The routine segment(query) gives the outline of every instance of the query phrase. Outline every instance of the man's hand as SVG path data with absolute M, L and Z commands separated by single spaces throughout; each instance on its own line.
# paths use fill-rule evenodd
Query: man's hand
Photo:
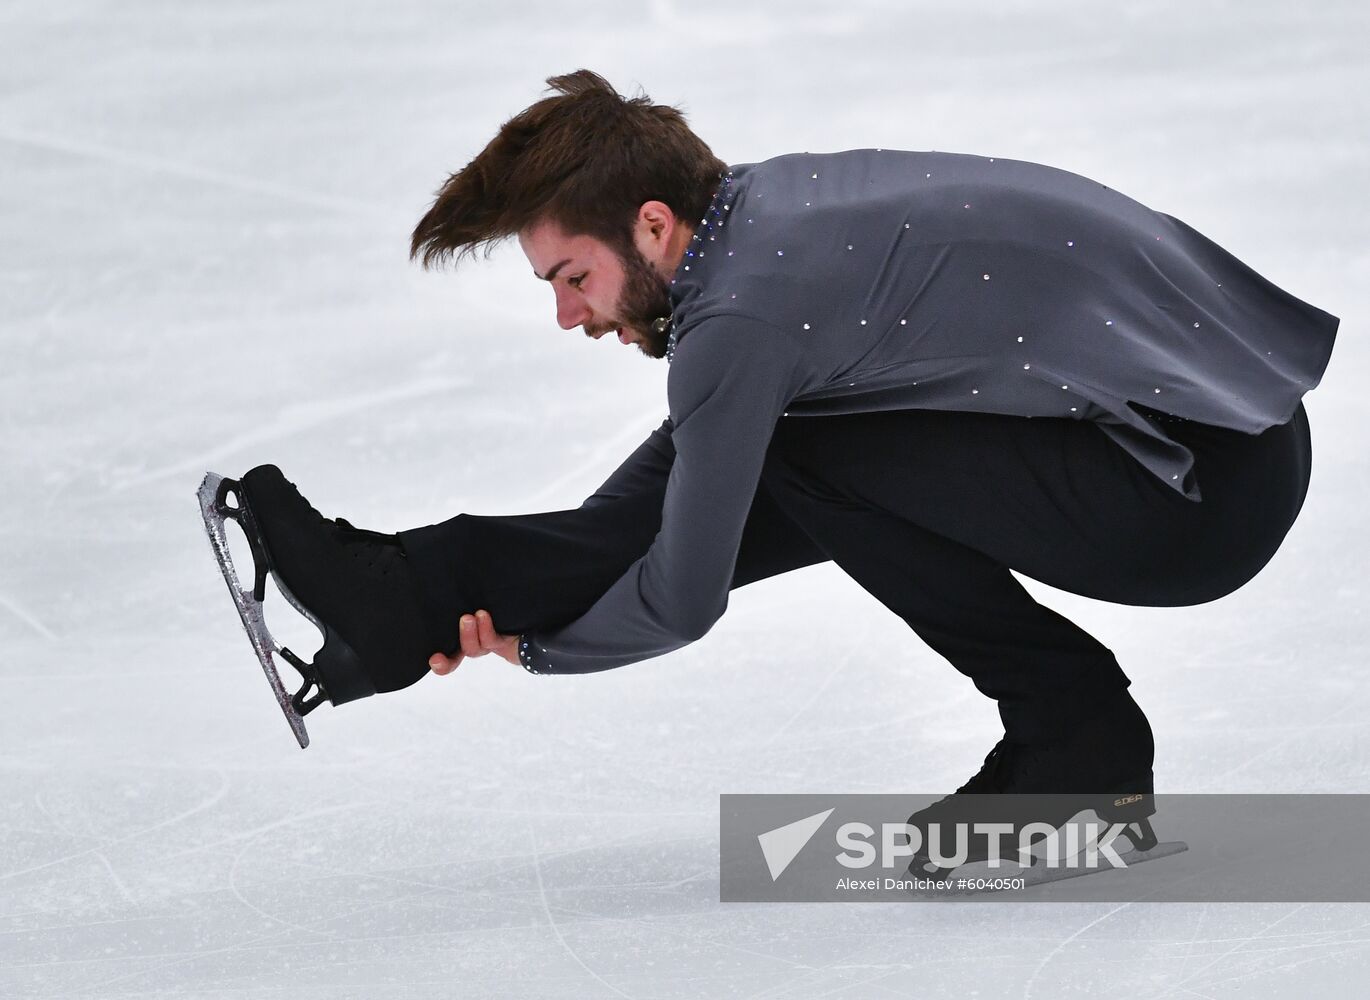
M 481 610 L 474 615 L 462 615 L 458 628 L 462 651 L 452 658 L 440 652 L 432 655 L 429 661 L 431 672 L 440 675 L 450 674 L 465 657 L 478 657 L 493 653 L 518 666 L 517 636 L 502 635 L 495 632 L 491 615 L 487 611 Z

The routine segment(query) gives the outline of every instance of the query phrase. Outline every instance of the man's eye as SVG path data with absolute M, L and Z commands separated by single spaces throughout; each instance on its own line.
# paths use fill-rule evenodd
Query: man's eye
M 575 288 L 580 288 L 584 275 L 577 275 L 579 276 L 572 277 L 568 279 L 568 285 Z

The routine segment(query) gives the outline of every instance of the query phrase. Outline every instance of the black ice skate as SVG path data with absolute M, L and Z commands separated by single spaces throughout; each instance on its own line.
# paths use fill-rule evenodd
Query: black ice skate
M 402 547 L 394 536 L 354 528 L 344 520 L 327 520 L 314 510 L 275 466 L 258 466 L 236 481 L 209 472 L 197 493 L 213 550 L 250 640 L 280 706 L 302 748 L 310 742 L 302 718 L 325 700 L 335 705 L 410 685 L 428 673 L 428 656 L 455 643 L 454 633 L 442 636 L 425 621 Z M 286 600 L 320 630 L 325 642 L 309 664 L 276 641 L 267 628 L 262 610 L 268 571 Z M 230 556 L 224 525 L 226 518 L 238 522 L 248 540 L 255 565 L 252 588 L 242 587 Z M 287 691 L 271 654 L 276 653 L 294 667 L 305 681 L 293 695 Z
M 1125 692 L 1123 699 L 1082 724 L 1065 739 L 1049 745 L 1027 745 L 1003 739 L 989 752 L 980 770 L 953 794 L 910 816 L 908 823 L 917 830 L 920 844 L 908 869 L 912 877 L 941 880 L 989 860 L 990 839 L 961 836 L 966 824 L 1003 824 L 1014 831 L 1000 843 L 1006 864 L 987 869 L 991 875 L 1022 879 L 1025 886 L 1109 870 L 1112 856 L 1127 866 L 1186 851 L 1184 842 L 1158 842 L 1149 819 L 1156 813 L 1152 768 L 1154 748 L 1150 727 L 1139 707 Z M 1030 824 L 1037 824 L 1027 842 L 1051 847 L 1046 856 L 1020 851 L 1020 832 Z

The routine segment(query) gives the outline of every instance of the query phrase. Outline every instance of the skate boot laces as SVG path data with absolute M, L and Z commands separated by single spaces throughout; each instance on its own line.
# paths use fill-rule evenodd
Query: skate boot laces
M 343 540 L 356 541 L 368 540 L 390 544 L 394 544 L 396 540 L 394 535 L 356 527 L 344 518 L 327 518 L 305 499 L 294 482 L 286 480 L 298 501 L 305 506 L 313 519 L 327 527 L 335 527 Z
M 956 794 L 967 794 L 999 793 L 1012 791 L 1019 780 L 1033 773 L 1040 754 L 1034 746 L 1010 742 L 1007 738 L 1002 738 L 990 751 L 978 772 L 957 790 Z
M 376 570 L 381 577 L 388 577 L 396 562 L 407 557 L 395 536 L 367 529 L 356 528 L 343 518 L 336 518 L 333 523 L 337 526 L 339 540 L 347 545 L 354 562 L 364 560 L 367 568 Z

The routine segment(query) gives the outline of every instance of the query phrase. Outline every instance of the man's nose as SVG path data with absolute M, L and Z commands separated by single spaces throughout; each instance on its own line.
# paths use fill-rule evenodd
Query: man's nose
M 589 310 L 583 298 L 568 289 L 556 288 L 556 299 L 557 321 L 560 327 L 567 330 L 585 323 L 589 317 Z

